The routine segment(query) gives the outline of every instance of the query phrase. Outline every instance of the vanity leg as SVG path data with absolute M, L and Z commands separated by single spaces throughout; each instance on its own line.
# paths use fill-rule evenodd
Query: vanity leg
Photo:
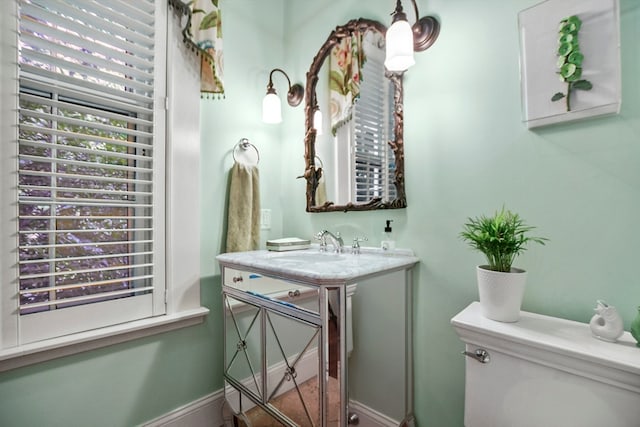
M 340 305 L 339 326 L 340 357 L 339 357 L 340 400 L 341 404 L 340 409 L 340 426 L 347 426 L 348 422 L 348 381 L 347 368 L 348 364 L 347 353 L 347 344 L 346 340 L 347 334 L 347 313 L 346 286 L 341 286 L 338 288 Z

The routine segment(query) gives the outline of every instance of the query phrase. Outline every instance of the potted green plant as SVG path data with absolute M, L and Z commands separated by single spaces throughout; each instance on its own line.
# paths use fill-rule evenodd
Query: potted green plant
M 516 257 L 526 250 L 528 243 L 538 243 L 544 245 L 548 239 L 541 237 L 535 237 L 528 235 L 535 227 L 527 225 L 519 215 L 508 210 L 503 207 L 500 211 L 496 211 L 493 216 L 482 215 L 478 217 L 468 219 L 460 233 L 462 240 L 468 243 L 470 247 L 484 254 L 489 264 L 480 265 L 476 267 L 481 309 L 486 318 L 506 322 L 514 322 L 518 320 L 526 283 L 526 271 L 512 266 Z

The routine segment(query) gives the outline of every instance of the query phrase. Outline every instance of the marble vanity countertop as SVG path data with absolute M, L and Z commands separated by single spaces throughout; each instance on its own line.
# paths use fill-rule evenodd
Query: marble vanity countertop
M 241 270 L 243 269 L 275 277 L 319 285 L 349 284 L 371 277 L 394 271 L 410 269 L 420 260 L 412 254 L 412 250 L 396 249 L 391 253 L 377 248 L 362 247 L 360 254 L 352 254 L 347 247 L 345 253 L 320 252 L 318 245 L 312 245 L 310 249 L 280 252 L 263 250 L 220 254 L 216 258 L 222 266 Z

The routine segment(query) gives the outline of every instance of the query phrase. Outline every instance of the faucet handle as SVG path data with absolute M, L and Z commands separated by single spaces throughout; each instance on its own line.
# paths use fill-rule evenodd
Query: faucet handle
M 360 245 L 359 243 L 364 241 L 368 241 L 368 238 L 366 237 L 355 237 L 353 240 L 352 249 L 352 253 L 355 254 L 359 254 L 360 252 Z
M 323 252 L 327 250 L 326 233 L 328 232 L 325 230 L 321 230 L 323 231 L 320 231 L 314 236 L 316 240 L 320 240 L 320 251 Z

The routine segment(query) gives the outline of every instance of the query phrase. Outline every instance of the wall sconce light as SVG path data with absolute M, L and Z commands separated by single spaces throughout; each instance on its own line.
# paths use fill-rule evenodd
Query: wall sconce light
M 291 82 L 287 74 L 283 70 L 276 68 L 270 72 L 266 95 L 263 100 L 262 109 L 262 120 L 266 123 L 279 123 L 282 121 L 281 102 L 277 94 L 273 85 L 272 78 L 273 74 L 277 71 L 283 74 L 287 79 L 289 90 L 288 88 L 287 98 L 289 105 L 295 107 L 301 103 L 304 93 L 303 85 L 297 84 L 291 85 Z
M 385 66 L 389 71 L 398 72 L 405 71 L 415 63 L 414 56 L 414 51 L 423 51 L 430 47 L 438 37 L 440 26 L 437 20 L 431 16 L 427 16 L 420 18 L 417 5 L 416 0 L 412 0 L 413 5 L 417 22 L 412 26 L 409 25 L 406 14 L 403 11 L 401 0 L 397 0 L 395 9 L 393 13 L 392 23 L 386 33 L 386 53 Z

